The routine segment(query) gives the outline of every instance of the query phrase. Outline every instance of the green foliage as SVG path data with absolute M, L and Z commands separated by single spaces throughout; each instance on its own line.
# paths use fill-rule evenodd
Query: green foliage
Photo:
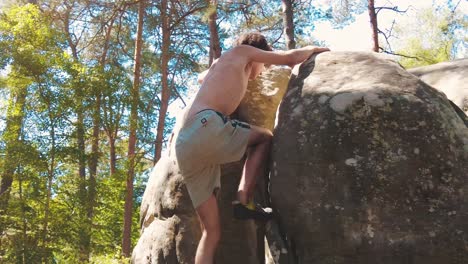
M 401 38 L 405 40 L 403 45 L 398 49 L 397 53 L 407 55 L 400 59 L 400 63 L 407 68 L 429 65 L 454 59 L 457 45 L 463 36 L 458 35 L 461 32 L 467 32 L 467 22 L 460 13 L 454 13 L 445 6 L 435 10 L 431 8 L 420 10 L 411 24 L 403 25 L 396 28 L 396 32 Z
M 37 6 L 30 4 L 22 6 L 15 6 L 2 15 L 0 22 L 0 37 L 3 49 L 1 62 L 3 66 L 9 61 L 19 74 L 33 76 L 37 76 L 46 72 L 49 66 L 54 65 L 55 61 L 61 54 L 55 55 L 60 49 L 59 45 L 63 41 L 59 32 L 49 26 L 50 20 L 41 14 Z
M 133 66 L 132 57 L 136 13 L 132 6 L 115 1 L 115 10 L 103 1 L 75 1 L 73 6 L 63 5 L 62 1 L 51 1 L 39 8 L 31 4 L 21 5 L 13 4 L 1 11 L 0 18 L 0 80 L 1 92 L 7 99 L 1 103 L 0 119 L 4 120 L 0 142 L 0 164 L 1 182 L 12 179 L 7 198 L 0 201 L 0 263 L 129 263 L 121 255 L 122 231 L 125 193 L 126 189 L 129 105 Z M 132 243 L 135 244 L 139 236 L 139 208 L 151 162 L 158 116 L 160 85 L 160 70 L 159 63 L 160 35 L 151 33 L 160 31 L 157 14 L 148 18 L 152 21 L 145 32 L 146 43 L 144 49 L 138 134 L 138 161 L 135 170 Z M 197 37 L 183 36 L 190 26 L 197 28 L 196 33 L 203 28 L 197 13 L 179 20 L 185 11 L 181 8 L 179 16 L 172 17 L 173 33 L 172 57 L 170 63 L 170 86 L 182 94 L 193 71 L 199 67 L 198 61 L 204 50 L 191 48 Z M 91 155 L 91 137 L 93 130 L 93 117 L 99 115 L 101 129 L 96 180 L 96 199 L 91 202 L 89 190 L 91 186 L 88 168 Z M 115 143 L 115 172 L 111 172 L 110 160 L 111 140 Z M 64 12 L 69 12 L 68 28 L 70 35 L 66 36 Z M 174 120 L 169 116 L 164 133 L 169 133 Z M 189 1 L 177 7 L 190 8 L 195 6 Z M 84 161 L 84 178 L 79 173 L 81 161 Z M 98 94 L 101 100 L 101 108 L 95 112 Z M 195 8 L 205 5 L 203 1 L 197 1 Z M 115 19 L 112 29 L 108 19 Z M 172 93 L 171 101 L 176 100 L 176 93 Z

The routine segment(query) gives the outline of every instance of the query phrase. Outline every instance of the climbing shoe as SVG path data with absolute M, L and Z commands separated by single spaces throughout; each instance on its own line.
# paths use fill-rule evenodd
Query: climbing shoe
M 261 221 L 267 221 L 272 219 L 273 217 L 273 213 L 271 208 L 263 208 L 257 205 L 257 206 L 252 203 L 247 204 L 249 205 L 244 205 L 238 201 L 235 201 L 231 204 L 233 204 L 233 214 L 234 218 L 241 220 L 247 220 L 251 219 Z

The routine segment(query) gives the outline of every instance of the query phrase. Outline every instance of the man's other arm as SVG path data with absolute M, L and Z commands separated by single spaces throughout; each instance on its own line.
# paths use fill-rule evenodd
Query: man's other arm
M 304 61 L 309 58 L 312 54 L 327 51 L 330 49 L 323 47 L 311 46 L 307 46 L 302 48 L 294 49 L 286 51 L 265 51 L 251 46 L 245 45 L 241 45 L 234 48 L 235 52 L 247 57 L 249 60 L 263 63 L 267 64 L 282 65 L 287 65 L 291 67 Z

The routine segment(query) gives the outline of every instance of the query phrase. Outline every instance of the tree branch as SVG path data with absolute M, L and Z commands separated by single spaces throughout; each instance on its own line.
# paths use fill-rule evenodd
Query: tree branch
M 390 7 L 375 7 L 376 13 L 377 16 L 378 14 L 381 10 L 389 10 L 399 13 L 405 13 L 410 9 L 408 8 L 412 7 L 411 5 L 405 10 L 400 10 L 399 11 L 398 6 Z
M 399 56 L 406 58 L 417 59 L 415 60 L 421 61 L 422 59 L 418 57 L 406 55 L 404 54 L 397 53 L 390 51 L 385 50 L 382 48 L 380 48 L 382 52 L 388 54 L 392 55 Z

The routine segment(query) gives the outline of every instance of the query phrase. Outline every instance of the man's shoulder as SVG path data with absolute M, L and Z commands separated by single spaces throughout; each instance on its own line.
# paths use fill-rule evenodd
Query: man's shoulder
M 222 54 L 222 56 L 216 60 L 213 64 L 236 64 L 240 63 L 240 64 L 248 62 L 249 58 L 248 53 L 247 53 L 241 48 L 237 48 L 240 46 L 238 46 L 229 50 Z
M 253 53 L 261 51 L 260 49 L 247 45 L 239 45 L 235 47 L 234 47 L 228 51 L 238 55 L 243 56 L 247 56 L 246 57 L 252 54 Z

